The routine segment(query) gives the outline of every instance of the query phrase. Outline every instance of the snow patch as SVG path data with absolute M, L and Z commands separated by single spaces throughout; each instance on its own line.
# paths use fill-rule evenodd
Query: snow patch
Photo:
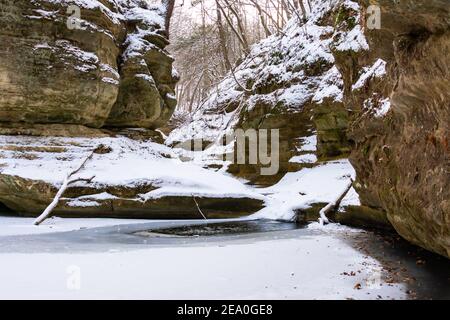
M 387 115 L 387 114 L 391 108 L 391 103 L 390 98 L 385 98 L 380 100 L 373 96 L 373 97 L 366 99 L 363 104 L 366 111 L 371 113 L 377 118 L 381 118 Z
M 319 103 L 323 103 L 324 99 L 329 98 L 337 102 L 343 102 L 343 88 L 344 84 L 342 76 L 336 66 L 333 66 L 325 75 L 322 80 L 317 91 L 312 99 L 315 102 Z
M 303 155 L 295 156 L 288 161 L 291 163 L 314 163 L 318 161 L 318 159 L 316 155 L 314 154 L 305 154 Z
M 298 210 L 307 209 L 313 204 L 320 203 L 328 203 L 336 198 L 340 190 L 344 190 L 350 179 L 355 179 L 356 174 L 353 167 L 348 160 L 333 161 L 327 162 L 313 168 L 306 168 L 294 173 L 287 173 L 278 184 L 268 188 L 258 189 L 260 193 L 266 195 L 267 199 L 267 207 L 252 216 L 256 218 L 291 221 L 295 219 Z
M 102 79 L 102 83 L 103 82 L 115 85 L 119 86 L 118 85 L 121 83 L 117 80 L 109 77 L 103 77 Z
M 365 67 L 363 73 L 357 81 L 352 87 L 352 90 L 356 90 L 361 88 L 372 78 L 381 78 L 385 76 L 386 74 L 386 63 L 383 59 L 379 59 L 370 67 Z
M 384 117 L 389 111 L 391 107 L 391 103 L 389 98 L 387 98 L 382 100 L 381 99 L 379 107 L 375 110 L 375 116 L 378 118 Z
M 107 154 L 95 154 L 78 175 L 80 177 L 95 177 L 88 187 L 103 190 L 109 186 L 117 186 L 134 188 L 144 184 L 154 186 L 157 190 L 139 196 L 140 201 L 168 196 L 175 196 L 223 198 L 247 198 L 265 200 L 265 197 L 233 178 L 222 174 L 204 169 L 194 164 L 182 162 L 170 148 L 156 143 L 145 141 L 137 141 L 124 137 L 88 139 L 80 138 L 53 138 L 20 136 L 0 136 L 0 145 L 33 148 L 58 145 L 65 151 L 46 152 L 30 151 L 34 157 L 16 157 L 17 152 L 13 151 L 2 150 L 6 158 L 0 158 L 0 164 L 3 175 L 10 175 L 33 180 L 43 181 L 59 188 L 67 173 L 72 170 L 94 149 L 101 144 L 111 147 L 112 151 Z M 77 199 L 74 206 L 83 204 L 94 205 L 91 201 L 102 200 L 98 197 L 90 196 Z M 85 182 L 78 182 L 73 186 L 86 187 Z

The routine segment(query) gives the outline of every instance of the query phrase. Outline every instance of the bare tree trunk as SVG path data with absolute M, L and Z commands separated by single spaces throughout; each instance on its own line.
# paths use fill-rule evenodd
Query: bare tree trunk
M 250 52 L 248 43 L 241 33 L 238 31 L 229 17 L 226 13 L 223 7 L 220 3 L 219 0 L 215 0 L 218 7 L 221 11 L 225 19 L 241 45 L 246 56 Z
M 247 54 L 250 52 L 250 48 L 245 29 L 242 22 L 242 18 L 234 7 L 228 0 L 223 0 L 227 6 L 227 7 L 236 18 L 238 28 L 240 36 L 242 40 L 244 52 Z
M 173 14 L 175 4 L 175 0 L 161 0 L 165 11 L 164 21 L 165 19 L 165 28 L 168 39 L 170 35 L 170 24 L 171 18 Z
M 306 9 L 304 5 L 303 0 L 299 0 L 299 3 L 302 11 L 303 21 L 304 22 L 306 22 L 307 18 L 307 14 Z
M 265 31 L 267 37 L 268 37 L 272 34 L 271 33 L 267 25 L 264 15 L 263 10 L 257 1 L 260 1 L 258 0 L 250 0 L 252 3 L 256 8 L 258 12 L 258 14 L 260 18 L 261 24 L 263 27 Z
M 264 9 L 261 8 L 262 11 L 265 15 L 272 23 L 273 28 L 275 28 L 279 33 L 281 30 L 281 26 L 279 25 L 278 18 L 279 15 L 277 13 L 277 21 L 273 16 L 272 17 L 273 13 L 271 13 L 270 4 L 276 8 L 277 6 L 271 0 L 266 2 L 266 8 Z
M 287 3 L 288 7 L 289 5 L 290 7 L 298 19 L 300 23 L 301 22 L 305 19 L 304 15 L 302 18 L 300 15 L 300 9 L 299 0 L 294 0 L 293 3 L 293 4 L 288 0 Z
M 282 5 L 283 9 L 284 10 L 286 14 L 287 20 L 290 20 L 292 16 L 291 13 L 290 7 L 288 3 L 291 0 L 281 0 Z
M 219 37 L 220 44 L 223 57 L 224 60 L 225 72 L 228 72 L 232 67 L 231 63 L 229 59 L 229 54 L 227 44 L 227 39 L 225 30 L 223 26 L 222 19 L 222 14 L 218 6 L 216 10 L 217 14 L 217 22 Z

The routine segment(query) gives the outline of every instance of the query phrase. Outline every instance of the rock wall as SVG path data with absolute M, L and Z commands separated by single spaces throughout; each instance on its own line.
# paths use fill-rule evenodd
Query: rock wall
M 1 0 L 0 5 L 0 93 L 0 122 L 30 124 L 69 124 L 100 128 L 106 124 L 112 126 L 137 126 L 149 128 L 156 128 L 169 119 L 175 107 L 174 90 L 176 79 L 172 72 L 172 58 L 163 50 L 167 43 L 161 9 L 142 1 L 117 1 L 103 0 L 99 1 L 65 0 Z
M 387 218 L 399 234 L 411 242 L 450 258 L 450 182 L 449 167 L 450 73 L 450 6 L 447 0 L 413 0 L 396 1 L 381 0 L 381 29 L 365 30 L 370 50 L 359 56 L 348 54 L 338 59 L 338 65 L 344 76 L 346 90 L 345 102 L 354 112 L 348 136 L 354 141 L 351 161 L 357 172 L 356 188 L 364 205 L 384 211 Z M 361 1 L 364 8 L 370 5 L 371 1 Z

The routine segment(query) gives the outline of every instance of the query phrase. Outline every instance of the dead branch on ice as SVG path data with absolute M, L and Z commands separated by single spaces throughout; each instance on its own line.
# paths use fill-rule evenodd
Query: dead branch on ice
M 329 224 L 330 222 L 328 218 L 327 219 L 327 214 L 337 209 L 342 201 L 350 190 L 353 184 L 353 179 L 350 179 L 349 183 L 346 186 L 345 190 L 337 196 L 335 200 L 327 204 L 324 208 L 320 210 L 320 216 L 319 221 L 320 225 Z
M 95 177 L 87 178 L 73 178 L 73 176 L 80 172 L 84 167 L 89 160 L 94 156 L 95 150 L 90 153 L 76 169 L 67 174 L 65 178 L 61 187 L 52 202 L 38 218 L 34 221 L 34 225 L 39 225 L 47 219 L 58 204 L 61 198 L 69 186 L 70 185 L 77 182 L 83 181 L 87 182 L 91 182 Z

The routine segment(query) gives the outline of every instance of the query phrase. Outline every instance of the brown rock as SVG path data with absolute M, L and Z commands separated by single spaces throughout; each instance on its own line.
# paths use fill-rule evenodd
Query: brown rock
M 138 18 L 131 21 L 124 18 L 124 12 L 132 10 L 134 5 L 149 10 L 147 3 L 129 2 L 126 8 L 115 2 L 105 1 L 94 1 L 92 7 L 80 7 L 80 20 L 71 20 L 72 13 L 67 2 L 5 0 L 0 3 L 0 41 L 3 45 L 0 49 L 0 122 L 7 122 L 35 124 L 74 124 L 97 128 L 104 126 L 130 126 L 156 128 L 165 124 L 172 114 L 176 103 L 174 96 L 174 87 L 177 80 L 172 73 L 172 59 L 164 49 L 168 42 L 164 35 L 163 27 Z M 141 47 L 138 56 L 128 57 L 123 51 L 136 44 L 129 38 L 138 39 L 147 45 Z M 155 80 L 151 84 L 136 75 L 144 75 Z M 150 36 L 139 36 L 138 31 L 150 33 Z M 146 65 L 141 66 L 144 58 Z
M 350 136 L 355 143 L 351 161 L 357 172 L 357 180 L 355 185 L 364 205 L 384 210 L 388 219 L 399 234 L 411 242 L 450 258 L 450 200 L 449 151 L 448 145 L 450 110 L 450 74 L 448 66 L 450 65 L 450 8 L 447 1 L 439 0 L 401 1 L 397 3 L 387 0 L 379 2 L 382 8 L 382 29 L 365 32 L 372 50 L 358 62 L 368 65 L 380 57 L 387 62 L 387 75 L 381 80 L 373 79 L 368 82 L 365 88 L 346 96 L 346 101 L 356 112 L 356 120 L 351 124 Z M 386 97 L 390 97 L 391 109 L 385 117 L 376 117 L 362 107 L 365 99 L 372 98 L 375 103 Z M 370 1 L 363 1 L 368 6 Z

